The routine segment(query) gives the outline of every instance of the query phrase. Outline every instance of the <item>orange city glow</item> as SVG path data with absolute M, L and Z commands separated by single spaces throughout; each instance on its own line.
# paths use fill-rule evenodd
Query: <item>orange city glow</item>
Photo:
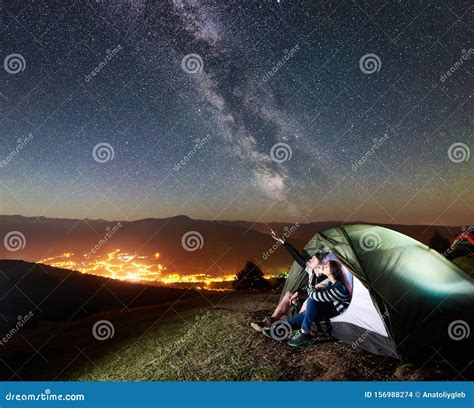
M 87 259 L 83 257 L 77 256 L 73 253 L 67 252 L 60 255 L 39 260 L 39 262 L 45 264 L 56 267 L 79 271 L 80 272 L 115 279 L 138 282 L 154 282 L 168 285 L 180 283 L 191 284 L 200 284 L 204 287 L 213 283 L 224 282 L 228 282 L 234 280 L 235 274 L 215 277 L 205 274 L 181 274 L 176 272 L 166 273 L 167 268 L 157 261 L 160 257 L 160 253 L 156 253 L 152 256 L 147 256 L 128 253 L 117 249 L 101 256 L 97 255 L 92 259 Z

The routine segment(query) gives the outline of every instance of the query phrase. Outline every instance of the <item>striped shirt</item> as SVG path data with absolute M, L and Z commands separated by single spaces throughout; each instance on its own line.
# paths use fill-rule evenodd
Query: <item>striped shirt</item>
M 326 289 L 319 291 L 313 290 L 315 289 L 309 291 L 308 295 L 315 300 L 319 302 L 332 302 L 339 314 L 346 310 L 349 305 L 350 301 L 350 296 L 349 292 L 346 287 L 342 282 L 338 281 Z

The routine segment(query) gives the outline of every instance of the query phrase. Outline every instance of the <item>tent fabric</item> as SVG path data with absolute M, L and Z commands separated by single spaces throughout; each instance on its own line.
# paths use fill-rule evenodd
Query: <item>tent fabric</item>
M 367 330 L 381 335 L 387 337 L 389 337 L 384 323 L 377 311 L 371 298 L 368 290 L 358 279 L 354 277 L 354 287 L 353 298 L 347 309 L 341 314 L 331 319 L 331 322 L 345 322 L 355 324 L 360 327 Z
M 353 296 L 348 308 L 341 314 L 331 319 L 332 331 L 332 335 L 342 341 L 355 347 L 361 348 L 374 354 L 395 357 L 399 357 L 395 344 L 388 334 L 384 323 L 376 309 L 367 288 L 355 277 L 353 279 Z
M 358 281 L 367 289 L 375 309 L 384 325 L 389 338 L 394 344 L 401 358 L 424 358 L 436 355 L 442 358 L 450 356 L 473 355 L 468 345 L 470 337 L 462 338 L 452 332 L 453 324 L 459 322 L 469 329 L 473 327 L 474 297 L 474 282 L 461 269 L 438 253 L 425 245 L 407 236 L 386 228 L 370 225 L 355 224 L 333 228 L 316 234 L 304 248 L 311 255 L 322 250 L 331 251 L 343 265 L 347 267 Z M 283 293 L 289 290 L 293 291 L 304 284 L 305 274 L 299 266 L 292 264 Z M 355 316 L 349 323 L 359 327 Z M 357 295 L 354 291 L 352 302 Z
M 393 341 L 386 337 L 374 332 L 372 332 L 357 325 L 345 322 L 334 322 L 332 325 L 332 334 L 333 336 L 350 345 L 354 348 L 360 348 L 374 354 L 389 357 L 400 359 L 400 357 Z

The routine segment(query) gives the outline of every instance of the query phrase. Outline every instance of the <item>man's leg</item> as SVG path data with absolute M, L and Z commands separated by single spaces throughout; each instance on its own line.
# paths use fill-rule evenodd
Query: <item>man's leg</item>
M 302 313 L 306 311 L 307 303 L 307 298 L 303 303 L 299 311 L 299 313 Z
M 291 306 L 291 302 L 290 299 L 293 294 L 292 292 L 287 292 L 277 306 L 275 310 L 271 316 L 272 320 L 275 321 L 279 319 L 286 314 L 287 314 Z

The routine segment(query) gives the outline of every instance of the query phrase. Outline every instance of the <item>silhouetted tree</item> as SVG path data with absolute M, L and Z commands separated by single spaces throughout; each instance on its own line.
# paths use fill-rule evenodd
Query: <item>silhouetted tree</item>
M 286 283 L 288 275 L 288 271 L 286 269 L 284 272 L 280 272 L 276 278 L 276 287 L 279 288 L 283 288 L 283 287 Z
M 267 289 L 269 285 L 267 281 L 264 277 L 262 270 L 254 263 L 250 261 L 247 261 L 245 267 L 241 271 L 237 273 L 235 281 L 233 283 L 235 289 L 243 289 L 247 290 L 249 289 L 260 290 Z
M 430 239 L 429 244 L 430 248 L 431 248 L 443 254 L 450 248 L 450 241 L 442 236 L 436 231 L 435 230 L 433 237 Z

